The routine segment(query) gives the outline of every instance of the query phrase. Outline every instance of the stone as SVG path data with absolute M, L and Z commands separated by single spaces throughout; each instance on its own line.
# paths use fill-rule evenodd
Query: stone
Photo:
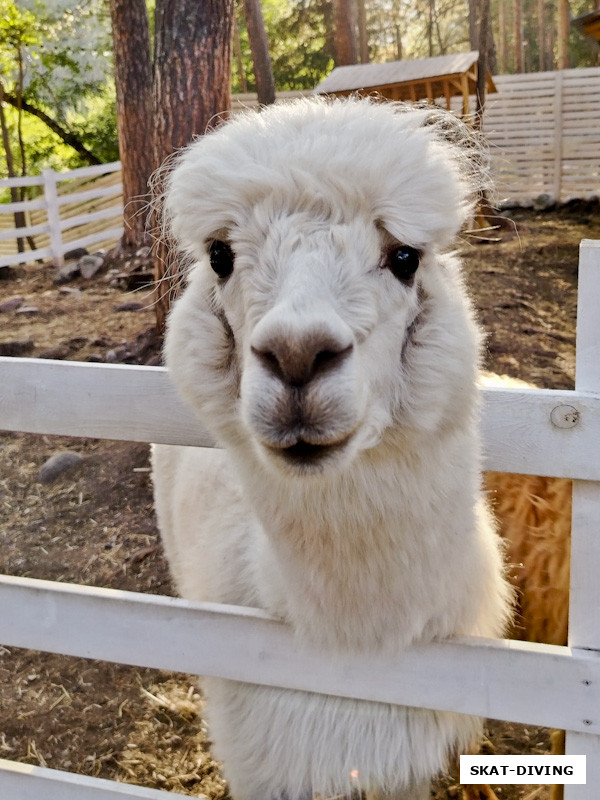
M 59 270 L 57 276 L 54 280 L 54 284 L 60 284 L 68 282 L 80 274 L 80 272 L 77 260 L 68 260 Z
M 25 300 L 22 296 L 14 296 L 0 303 L 0 313 L 6 313 L 17 309 L 22 306 Z
M 92 278 L 102 267 L 104 264 L 104 257 L 98 254 L 93 254 L 91 255 L 86 255 L 78 260 L 77 265 L 83 278 L 88 279 Z
M 81 464 L 85 458 L 80 454 L 73 451 L 59 451 L 48 458 L 38 471 L 38 480 L 42 483 L 49 483 L 55 480 L 59 476 Z
M 15 310 L 15 314 L 30 315 L 35 315 L 39 313 L 39 308 L 35 306 L 26 305 L 28 306 L 21 306 Z
M 64 253 L 64 260 L 67 261 L 74 260 L 76 261 L 82 257 L 88 255 L 89 251 L 83 247 L 79 247 Z
M 63 345 L 50 348 L 40 353 L 38 357 L 43 359 L 56 360 L 63 360 L 67 358 L 69 354 L 69 349 Z
M 0 342 L 0 356 L 18 357 L 32 351 L 34 347 L 34 342 L 30 340 L 25 340 L 23 341 L 16 341 Z
M 543 193 L 534 198 L 533 202 L 533 206 L 534 210 L 538 211 L 542 211 L 547 210 L 554 207 L 556 203 L 554 198 L 550 195 L 546 193 Z

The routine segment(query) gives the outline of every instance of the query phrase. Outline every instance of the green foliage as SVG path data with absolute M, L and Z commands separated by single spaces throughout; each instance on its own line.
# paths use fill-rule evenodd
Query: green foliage
M 17 97 L 21 95 L 24 101 L 44 113 L 69 133 L 77 136 L 85 146 L 101 160 L 115 160 L 118 156 L 112 65 L 110 22 L 106 0 L 0 0 L 0 70 L 5 93 Z M 23 112 L 21 123 L 23 147 L 18 144 L 17 113 L 4 103 L 16 172 L 23 171 L 23 154 L 27 172 L 35 173 L 47 165 L 62 170 L 87 163 L 32 113 Z
M 276 90 L 311 90 L 333 67 L 333 43 L 331 39 L 331 26 L 327 23 L 331 18 L 331 0 L 263 0 L 262 7 L 274 75 Z M 237 17 L 243 67 L 249 91 L 255 91 L 255 81 L 248 37 L 242 13 L 238 7 Z M 232 68 L 232 91 L 237 92 L 242 90 L 235 58 Z

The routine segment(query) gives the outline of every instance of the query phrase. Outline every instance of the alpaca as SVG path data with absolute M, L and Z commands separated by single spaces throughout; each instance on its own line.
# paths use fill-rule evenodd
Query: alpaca
M 456 257 L 445 251 L 472 209 L 479 188 L 477 154 L 467 127 L 448 113 L 364 100 L 327 101 L 314 98 L 237 116 L 183 151 L 167 179 L 164 202 L 167 228 L 188 260 L 187 285 L 169 317 L 165 348 L 166 363 L 179 390 L 223 450 L 156 446 L 152 454 L 156 509 L 167 556 L 179 593 L 189 599 L 259 607 L 289 623 L 299 640 L 330 653 L 399 653 L 413 644 L 456 635 L 501 636 L 510 614 L 510 591 L 504 578 L 501 546 L 481 493 L 477 389 L 480 339 Z M 235 800 L 298 800 L 351 792 L 353 771 L 368 797 L 379 800 L 425 800 L 430 780 L 454 753 L 469 750 L 479 738 L 481 721 L 465 715 L 325 696 L 216 679 L 204 679 L 210 735 Z

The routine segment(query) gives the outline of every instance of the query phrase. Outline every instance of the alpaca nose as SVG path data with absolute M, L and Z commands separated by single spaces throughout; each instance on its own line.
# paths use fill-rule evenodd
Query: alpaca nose
M 327 330 L 314 330 L 295 336 L 287 335 L 273 336 L 252 347 L 252 352 L 267 370 L 282 381 L 292 386 L 304 386 L 315 378 L 337 369 L 349 356 L 353 349 L 353 344 Z

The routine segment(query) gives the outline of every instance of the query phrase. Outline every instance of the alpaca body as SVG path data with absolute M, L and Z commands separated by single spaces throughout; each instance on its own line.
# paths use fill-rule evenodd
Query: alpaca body
M 384 533 L 391 547 L 385 554 L 375 541 L 385 532 L 380 529 L 367 531 L 365 537 L 346 527 L 342 537 L 332 544 L 321 527 L 323 563 L 300 566 L 299 552 L 275 554 L 234 476 L 226 452 L 187 448 L 156 447 L 154 454 L 154 474 L 170 476 L 157 488 L 156 499 L 164 545 L 180 594 L 186 598 L 261 607 L 291 622 L 308 644 L 330 648 L 333 660 L 338 652 L 399 651 L 411 643 L 458 634 L 496 635 L 496 606 L 475 607 L 472 590 L 487 600 L 484 585 L 494 578 L 495 554 L 488 551 L 484 539 L 481 550 L 461 547 L 446 523 L 454 508 L 439 509 L 437 530 L 415 528 L 412 519 L 410 549 L 401 539 L 402 524 Z M 407 782 L 421 784 L 444 768 L 449 753 L 466 751 L 480 736 L 480 721 L 467 716 L 337 698 L 205 678 L 202 683 L 207 696 L 207 718 L 217 757 L 223 760 L 233 796 L 242 800 L 266 797 L 306 798 L 313 789 L 324 797 L 350 791 L 350 771 L 358 770 L 364 787 L 404 787 Z M 470 578 L 470 589 L 450 604 L 466 570 Z M 333 505 L 348 508 L 356 494 L 342 494 Z M 317 531 L 310 514 L 303 520 L 309 537 Z M 416 614 L 415 597 L 421 598 L 422 614 Z M 188 477 L 203 476 L 202 486 Z M 409 483 L 412 492 L 415 475 L 411 469 Z M 177 481 L 163 492 L 171 477 Z M 328 507 L 338 517 L 341 509 Z M 398 521 L 406 515 L 398 508 Z
M 458 147 L 445 141 L 449 117 L 437 130 L 427 112 L 397 113 L 395 107 L 354 102 L 327 104 L 311 101 L 236 120 L 189 148 L 172 175 L 167 195 L 167 218 L 183 250 L 195 260 L 187 287 L 170 316 L 166 346 L 166 361 L 181 392 L 226 452 L 157 446 L 153 455 L 156 507 L 167 554 L 180 593 L 187 598 L 261 607 L 289 622 L 301 641 L 330 653 L 398 653 L 412 644 L 455 635 L 498 636 L 507 620 L 509 601 L 498 540 L 481 499 L 477 426 L 478 335 L 455 258 L 441 253 L 468 210 L 469 179 Z M 451 752 L 468 747 L 476 738 L 479 721 L 463 716 L 211 680 L 206 682 L 210 731 L 236 800 L 304 800 L 313 790 L 324 795 L 349 790 L 350 770 L 358 770 L 363 787 L 399 798 L 417 798 Z

